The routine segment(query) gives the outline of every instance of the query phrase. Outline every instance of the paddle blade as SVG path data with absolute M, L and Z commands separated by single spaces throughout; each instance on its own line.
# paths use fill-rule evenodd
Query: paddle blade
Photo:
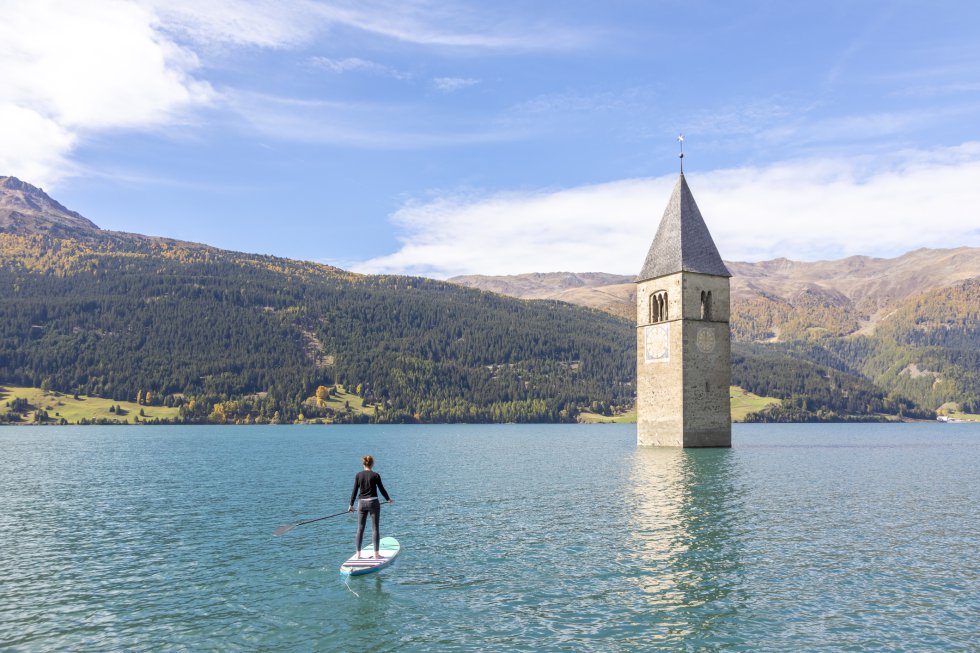
M 285 525 L 278 528 L 273 532 L 273 536 L 280 536 L 286 533 L 295 528 L 299 524 L 293 524 Z

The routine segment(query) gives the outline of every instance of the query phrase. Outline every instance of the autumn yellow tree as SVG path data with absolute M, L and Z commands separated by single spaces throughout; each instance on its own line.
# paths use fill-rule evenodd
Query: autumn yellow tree
M 216 423 L 225 423 L 226 419 L 225 411 L 223 405 L 219 403 L 216 403 L 213 408 L 212 412 L 209 416 L 209 421 Z
M 321 385 L 316 388 L 316 396 L 318 400 L 318 404 L 322 406 L 325 401 L 329 398 L 330 392 L 326 386 Z

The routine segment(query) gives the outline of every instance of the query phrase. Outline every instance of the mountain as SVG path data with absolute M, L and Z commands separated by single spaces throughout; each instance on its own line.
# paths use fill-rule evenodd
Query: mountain
M 0 383 L 179 408 L 179 420 L 189 422 L 270 422 L 310 421 L 444 422 L 572 421 L 583 408 L 607 414 L 629 409 L 635 394 L 635 349 L 630 277 L 597 273 L 528 275 L 493 280 L 495 293 L 423 278 L 361 275 L 314 263 L 227 251 L 205 245 L 103 230 L 33 187 L 8 176 L 0 187 L 3 227 L 0 233 Z M 980 410 L 977 311 L 980 284 L 973 275 L 977 250 L 921 250 L 891 261 L 855 257 L 842 262 L 731 264 L 735 277 L 733 379 L 746 390 L 782 401 L 751 420 L 879 419 L 883 416 L 929 417 L 937 407 L 956 403 L 966 412 Z M 506 298 L 502 291 L 547 299 Z M 491 283 L 477 276 L 469 284 Z M 571 301 L 605 309 L 582 308 Z
M 811 335 L 819 336 L 828 332 L 842 336 L 857 331 L 868 332 L 901 301 L 916 294 L 953 285 L 980 276 L 980 248 L 961 247 L 956 249 L 921 249 L 890 259 L 855 256 L 835 261 L 801 262 L 783 258 L 755 263 L 725 261 L 732 274 L 733 332 L 739 341 L 794 340 Z M 635 290 L 632 276 L 603 273 L 581 273 L 558 272 L 495 276 L 472 275 L 453 277 L 449 282 L 526 299 L 553 299 L 604 310 L 631 319 L 635 317 Z
M 891 259 L 855 256 L 835 261 L 802 262 L 780 259 L 755 263 L 725 262 L 732 274 L 733 381 L 751 392 L 792 401 L 805 395 L 826 396 L 823 405 L 859 412 L 855 397 L 863 394 L 855 386 L 870 383 L 882 397 L 864 405 L 907 414 L 935 410 L 949 401 L 980 411 L 980 362 L 973 352 L 980 351 L 975 307 L 980 305 L 980 249 L 962 247 L 954 249 L 919 249 Z M 579 275 L 564 272 L 493 277 L 453 277 L 452 282 L 488 290 L 495 289 L 520 297 L 543 297 L 598 308 L 631 320 L 635 314 L 635 292 L 631 277 L 595 273 Z M 832 376 L 846 374 L 850 391 L 833 390 Z
M 635 277 L 605 273 L 584 273 L 557 272 L 553 273 L 529 273 L 514 275 L 491 276 L 485 275 L 463 275 L 447 279 L 452 283 L 524 299 L 550 299 L 603 310 L 630 320 L 635 319 Z
M 583 273 L 558 272 L 554 273 L 531 273 L 508 276 L 463 275 L 451 278 L 450 282 L 477 288 L 487 291 L 529 299 L 557 299 L 565 292 L 581 289 L 601 288 L 619 284 L 632 283 L 635 277 L 603 273 Z
M 191 422 L 327 420 L 396 422 L 523 421 L 573 421 L 581 406 L 629 407 L 634 393 L 632 325 L 608 314 L 559 302 L 524 301 L 422 278 L 358 275 L 328 266 L 273 257 L 239 253 L 191 243 L 102 230 L 28 184 L 6 177 L 0 191 L 0 206 L 9 207 L 0 246 L 0 382 L 117 400 L 136 400 L 180 408 L 180 419 Z M 356 401 L 342 403 L 318 400 L 318 387 L 326 393 L 340 387 L 356 395 Z
M 0 233 L 6 233 L 22 235 L 44 234 L 55 237 L 90 237 L 100 230 L 96 225 L 76 212 L 70 210 L 51 198 L 39 188 L 13 177 L 0 176 Z

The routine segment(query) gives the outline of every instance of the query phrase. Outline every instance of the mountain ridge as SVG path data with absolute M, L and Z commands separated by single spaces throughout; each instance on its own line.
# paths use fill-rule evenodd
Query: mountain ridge
M 853 256 L 837 260 L 806 262 L 780 258 L 757 262 L 724 261 L 733 276 L 731 284 L 733 311 L 741 307 L 747 312 L 758 311 L 760 303 L 764 312 L 786 315 L 767 318 L 775 323 L 776 330 L 763 332 L 756 328 L 736 329 L 736 337 L 745 340 L 779 339 L 779 328 L 791 319 L 797 308 L 819 307 L 824 308 L 838 307 L 853 313 L 854 325 L 853 332 L 873 330 L 878 321 L 887 315 L 890 308 L 915 294 L 946 287 L 980 276 L 980 248 L 960 247 L 947 249 L 920 248 L 892 258 Z M 601 309 L 629 319 L 635 315 L 635 294 L 634 277 L 599 272 L 587 273 L 558 272 L 509 275 L 469 275 L 450 278 L 450 282 L 527 299 L 553 299 Z

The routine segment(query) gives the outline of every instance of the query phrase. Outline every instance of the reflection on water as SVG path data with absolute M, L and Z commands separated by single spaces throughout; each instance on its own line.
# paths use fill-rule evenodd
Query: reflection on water
M 696 450 L 640 448 L 633 455 L 629 490 L 635 503 L 630 515 L 630 529 L 634 542 L 629 552 L 641 598 L 653 626 L 647 635 L 656 640 L 716 639 L 724 624 L 735 615 L 740 579 L 738 516 L 741 502 L 735 472 L 735 458 L 729 449 L 702 449 Z

